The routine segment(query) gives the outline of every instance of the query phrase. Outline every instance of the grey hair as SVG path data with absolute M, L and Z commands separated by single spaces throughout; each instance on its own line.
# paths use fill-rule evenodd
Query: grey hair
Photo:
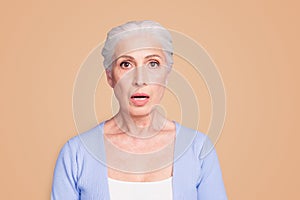
M 114 61 L 114 56 L 116 45 L 123 39 L 129 36 L 133 36 L 137 34 L 148 34 L 158 42 L 160 43 L 162 49 L 166 55 L 166 59 L 167 65 L 171 67 L 173 63 L 173 51 L 172 38 L 170 32 L 160 24 L 156 22 L 148 20 L 142 21 L 131 21 L 121 25 L 113 28 L 107 33 L 107 37 L 103 48 L 101 53 L 104 58 L 103 65 L 106 70 L 110 70 Z M 140 48 L 146 48 L 142 43 Z

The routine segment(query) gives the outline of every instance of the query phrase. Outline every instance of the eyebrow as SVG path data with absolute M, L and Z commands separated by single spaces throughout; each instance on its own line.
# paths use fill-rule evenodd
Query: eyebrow
M 127 55 L 123 55 L 119 57 L 115 60 L 117 60 L 121 58 L 125 58 L 134 60 L 135 58 L 131 56 Z M 145 57 L 146 59 L 154 57 L 157 57 L 161 59 L 163 58 L 159 55 L 157 54 L 152 54 L 150 55 L 149 55 Z
M 153 57 L 157 57 L 161 59 L 163 58 L 161 56 L 157 54 L 152 54 L 154 55 L 149 55 L 144 58 L 148 58 L 146 59 Z
M 120 56 L 115 60 L 117 60 L 121 58 L 135 59 L 131 56 L 125 55 L 124 55 Z

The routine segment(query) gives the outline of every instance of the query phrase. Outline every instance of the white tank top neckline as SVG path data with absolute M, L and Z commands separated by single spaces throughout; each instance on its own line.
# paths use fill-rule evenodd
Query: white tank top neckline
M 172 177 L 159 181 L 147 182 L 131 182 L 118 180 L 110 178 L 108 178 L 109 191 L 111 200 L 121 200 L 119 199 L 126 200 L 141 200 L 139 199 L 148 200 L 154 200 L 152 199 L 159 200 L 171 200 L 173 195 L 172 194 Z

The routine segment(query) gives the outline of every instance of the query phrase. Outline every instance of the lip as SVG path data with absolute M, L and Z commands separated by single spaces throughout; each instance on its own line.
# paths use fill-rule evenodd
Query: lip
M 148 102 L 150 98 L 150 96 L 148 94 L 144 93 L 135 93 L 130 96 L 130 101 L 134 104 L 132 105 L 139 106 L 143 106 L 148 103 Z

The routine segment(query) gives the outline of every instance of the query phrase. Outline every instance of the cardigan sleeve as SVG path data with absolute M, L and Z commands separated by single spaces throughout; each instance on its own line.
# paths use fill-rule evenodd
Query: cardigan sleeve
M 77 157 L 75 148 L 70 144 L 69 140 L 63 147 L 60 152 L 58 157 L 54 171 L 54 173 L 52 185 L 51 200 L 76 200 L 80 199 L 80 192 L 77 187 Z
M 197 194 L 198 192 L 197 199 L 200 200 L 227 200 L 227 198 L 225 188 L 223 183 L 221 170 L 218 159 L 217 155 L 216 150 L 212 147 L 210 152 L 203 158 L 199 159 L 201 160 L 202 159 L 201 170 L 201 174 L 199 182 L 197 188 Z

